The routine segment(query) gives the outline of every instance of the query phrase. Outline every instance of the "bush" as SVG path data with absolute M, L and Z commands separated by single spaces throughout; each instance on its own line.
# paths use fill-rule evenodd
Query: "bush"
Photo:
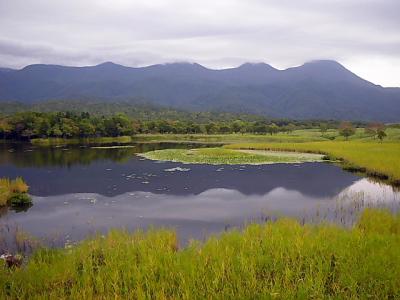
M 21 177 L 17 177 L 14 181 L 7 178 L 0 178 L 0 206 L 10 205 L 13 206 L 17 206 L 22 205 L 31 204 L 31 197 L 27 194 L 29 187 Z
M 14 207 L 19 206 L 24 206 L 31 205 L 32 203 L 31 197 L 26 193 L 13 193 L 9 199 L 9 204 Z

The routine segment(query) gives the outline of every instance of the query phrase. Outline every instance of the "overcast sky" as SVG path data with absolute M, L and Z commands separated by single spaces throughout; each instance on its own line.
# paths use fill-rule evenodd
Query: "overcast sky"
M 211 68 L 235 67 L 244 62 L 266 62 L 279 69 L 295 66 L 314 59 L 335 59 L 365 79 L 384 86 L 400 86 L 400 0 L 195 0 L 55 0 L 0 0 L 0 66 L 18 68 L 35 63 L 43 63 L 79 66 L 97 64 L 108 60 L 128 66 L 141 66 L 166 62 L 185 61 L 196 62 Z

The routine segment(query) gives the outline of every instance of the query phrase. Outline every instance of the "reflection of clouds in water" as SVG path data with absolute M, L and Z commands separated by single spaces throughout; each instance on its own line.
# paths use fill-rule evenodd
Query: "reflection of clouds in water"
M 230 219 L 245 219 L 257 216 L 266 211 L 277 211 L 289 214 L 293 214 L 308 207 L 314 206 L 316 200 L 309 197 L 306 197 L 295 191 L 289 191 L 282 188 L 277 188 L 270 192 L 264 195 L 245 195 L 235 190 L 221 189 L 211 189 L 197 195 L 185 196 L 156 195 L 152 194 L 148 204 L 140 208 L 143 216 L 153 218 L 182 219 L 186 219 L 206 221 L 220 221 Z M 145 195 L 149 193 L 140 193 Z
M 344 202 L 348 202 L 363 201 L 365 205 L 382 204 L 386 204 L 400 201 L 400 192 L 395 190 L 392 186 L 383 183 L 375 182 L 368 178 L 364 178 L 355 182 L 355 183 L 348 187 L 338 194 L 337 199 Z
M 270 211 L 293 215 L 299 214 L 305 210 L 312 209 L 316 204 L 329 202 L 329 198 L 312 198 L 295 191 L 290 191 L 283 188 L 277 188 L 264 195 L 245 195 L 235 190 L 217 188 L 208 190 L 197 195 L 188 195 L 182 196 L 159 194 L 155 194 L 148 192 L 134 192 L 112 197 L 107 197 L 96 194 L 76 194 L 46 197 L 34 197 L 35 205 L 27 215 L 21 216 L 25 219 L 40 215 L 42 220 L 56 216 L 79 214 L 94 217 L 103 217 L 107 215 L 118 218 L 125 216 L 147 218 L 151 219 L 213 221 L 223 221 L 229 219 L 244 219 L 258 216 L 262 213 Z
M 73 220 L 75 225 L 87 223 L 89 219 L 100 223 L 109 223 L 109 226 L 135 223 L 135 219 L 140 218 L 144 220 L 157 220 L 166 224 L 171 220 L 184 220 L 208 222 L 225 222 L 230 220 L 243 221 L 266 214 L 276 213 L 281 215 L 302 216 L 313 212 L 317 209 L 321 211 L 328 208 L 333 208 L 339 203 L 344 205 L 358 203 L 366 205 L 398 202 L 400 198 L 399 193 L 394 191 L 392 187 L 382 184 L 372 182 L 367 179 L 361 179 L 342 191 L 335 197 L 310 197 L 299 192 L 279 187 L 263 195 L 245 195 L 236 190 L 221 188 L 215 188 L 207 190 L 199 194 L 181 195 L 156 194 L 149 192 L 136 191 L 112 197 L 108 197 L 92 193 L 84 193 L 45 197 L 34 197 L 34 205 L 27 213 L 9 215 L 9 218 L 24 222 L 28 220 L 51 224 L 53 219 L 57 224 L 57 220 Z
M 0 219 L 0 223 L 7 224 L 17 224 L 36 236 L 48 236 L 56 233 L 61 236 L 69 235 L 79 240 L 89 233 L 99 231 L 104 232 L 111 228 L 126 228 L 131 230 L 151 226 L 164 226 L 177 228 L 180 235 L 186 238 L 194 237 L 201 238 L 204 232 L 220 232 L 228 225 L 241 225 L 248 221 L 260 220 L 264 216 L 293 216 L 315 221 L 315 216 L 319 215 L 344 224 L 351 224 L 357 214 L 348 213 L 356 208 L 361 209 L 370 203 L 389 206 L 400 199 L 399 193 L 394 191 L 390 186 L 375 183 L 366 179 L 361 179 L 332 197 L 311 197 L 294 190 L 289 190 L 282 187 L 278 187 L 263 195 L 255 194 L 246 195 L 234 189 L 218 188 L 212 188 L 198 194 L 179 195 L 159 194 L 142 191 L 135 191 L 112 197 L 108 197 L 94 193 L 82 193 L 43 197 L 33 197 L 34 205 L 27 213 L 19 213 L 9 212 Z M 343 222 L 342 215 L 336 213 L 344 212 L 347 221 Z M 340 207 L 338 211 L 338 202 Z

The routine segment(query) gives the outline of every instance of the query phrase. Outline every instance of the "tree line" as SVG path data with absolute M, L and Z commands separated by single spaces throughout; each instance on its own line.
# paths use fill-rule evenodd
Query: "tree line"
M 254 120 L 240 119 L 234 117 L 217 121 L 212 117 L 208 118 L 203 115 L 201 122 L 197 119 L 193 121 L 187 118 L 169 119 L 156 119 L 144 120 L 130 117 L 122 113 L 118 113 L 111 115 L 100 115 L 87 112 L 30 112 L 20 112 L 6 116 L 0 116 L 0 137 L 4 139 L 25 139 L 54 137 L 67 138 L 108 137 L 129 136 L 137 134 L 163 134 L 167 133 L 178 134 L 226 134 L 230 133 L 275 134 L 279 132 L 288 133 L 298 129 L 319 128 L 323 135 L 330 129 L 338 129 L 340 134 L 347 139 L 356 133 L 355 127 L 364 127 L 365 134 L 381 140 L 386 136 L 384 123 L 371 123 L 367 124 L 333 121 L 303 120 L 293 120 L 281 119 L 271 120 L 258 118 Z
M 146 133 L 161 134 L 167 133 L 180 134 L 215 134 L 242 133 L 275 134 L 279 132 L 290 132 L 297 129 L 312 128 L 320 126 L 320 122 L 312 121 L 276 120 L 258 120 L 252 121 L 233 118 L 229 120 L 218 121 L 205 119 L 201 122 L 196 122 L 185 119 L 166 120 L 162 119 L 146 120 L 135 119 L 121 113 L 110 115 L 98 115 L 87 112 L 70 112 L 21 112 L 8 116 L 0 116 L 0 137 L 11 139 L 25 139 L 55 137 L 70 138 L 101 137 L 109 136 L 114 137 Z M 337 128 L 338 123 L 333 121 L 323 123 L 326 128 Z

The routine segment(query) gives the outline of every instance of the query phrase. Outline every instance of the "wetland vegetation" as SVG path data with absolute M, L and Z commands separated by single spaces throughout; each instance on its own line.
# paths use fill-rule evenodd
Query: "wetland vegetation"
M 243 231 L 233 230 L 201 243 L 194 241 L 184 248 L 180 248 L 175 232 L 168 230 L 151 230 L 145 233 L 141 231 L 130 233 L 123 231 L 113 231 L 105 236 L 98 236 L 66 249 L 38 249 L 23 268 L 0 268 L 0 298 L 37 299 L 43 298 L 66 299 L 116 298 L 145 299 L 202 299 L 206 298 L 243 299 L 297 299 L 301 298 L 330 299 L 396 299 L 400 297 L 400 256 L 398 252 L 400 245 L 400 216 L 383 210 L 366 210 L 353 228 L 345 229 L 332 224 L 302 225 L 294 220 L 284 218 L 274 222 L 249 225 Z
M 323 155 L 300 153 L 294 153 L 271 151 L 236 150 L 221 148 L 200 148 L 198 149 L 169 149 L 152 151 L 141 154 L 140 155 L 148 159 L 163 161 L 169 161 L 196 164 L 213 164 L 217 165 L 226 164 L 262 164 L 285 163 L 297 163 L 322 161 Z
M 242 143 L 223 146 L 228 149 L 242 149 L 265 150 L 288 151 L 299 151 L 304 152 L 319 153 L 327 155 L 332 159 L 336 160 L 338 159 L 344 161 L 344 167 L 350 170 L 365 172 L 369 175 L 379 177 L 383 179 L 387 179 L 396 185 L 400 185 L 400 167 L 399 163 L 400 153 L 400 142 L 388 142 L 384 143 L 367 141 L 329 141 L 325 142 L 301 143 Z

